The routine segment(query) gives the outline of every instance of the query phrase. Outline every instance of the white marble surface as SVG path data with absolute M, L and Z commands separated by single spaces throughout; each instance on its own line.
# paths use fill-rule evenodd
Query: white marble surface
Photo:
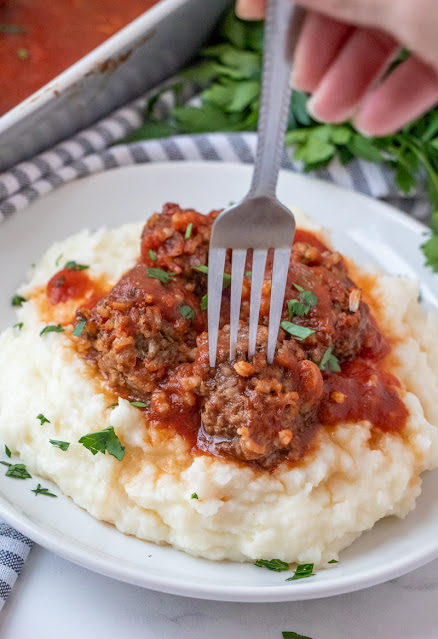
M 0 616 L 0 639 L 86 639 L 91 638 L 122 639 L 281 639 L 285 629 L 316 639 L 438 639 L 438 560 L 410 574 L 382 585 L 358 592 L 327 599 L 290 603 L 256 604 L 223 603 L 188 599 L 149 591 L 104 577 L 74 565 L 38 547 L 34 548 Z

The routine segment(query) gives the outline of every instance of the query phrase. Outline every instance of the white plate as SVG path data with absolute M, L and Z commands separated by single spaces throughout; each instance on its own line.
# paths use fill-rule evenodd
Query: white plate
M 283 601 L 315 598 L 348 592 L 376 584 L 410 571 L 438 556 L 438 500 L 436 493 L 438 470 L 424 475 L 423 489 L 415 510 L 404 520 L 389 518 L 381 521 L 341 554 L 340 562 L 331 570 L 321 571 L 310 579 L 286 583 L 284 575 L 246 564 L 218 563 L 191 557 L 169 547 L 161 547 L 123 535 L 110 525 L 95 520 L 52 486 L 59 499 L 34 498 L 29 482 L 14 481 L 0 474 L 0 516 L 38 543 L 72 561 L 106 575 L 156 590 L 187 596 L 228 601 Z M 227 205 L 230 200 L 239 200 L 249 186 L 251 167 L 219 163 L 173 163 L 118 168 L 65 186 L 12 217 L 0 226 L 0 328 L 15 322 L 10 300 L 29 267 L 54 240 L 60 240 L 85 227 L 116 226 L 128 221 L 142 220 L 153 211 L 159 211 L 164 201 L 173 201 L 205 211 Z M 279 198 L 286 203 L 298 205 L 333 230 L 333 242 L 339 250 L 354 257 L 360 263 L 378 263 L 390 272 L 421 278 L 424 299 L 429 307 L 438 310 L 438 302 L 435 293 L 438 278 L 423 268 L 423 256 L 419 248 L 425 229 L 422 225 L 382 203 L 320 181 L 283 171 L 280 177 Z M 16 388 L 18 403 L 21 389 Z

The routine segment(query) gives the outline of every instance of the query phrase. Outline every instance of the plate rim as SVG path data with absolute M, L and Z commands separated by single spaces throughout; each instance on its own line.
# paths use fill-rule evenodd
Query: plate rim
M 9 524 L 41 546 L 74 563 L 103 575 L 122 581 L 161 592 L 188 597 L 211 600 L 235 602 L 281 602 L 314 599 L 353 592 L 379 584 L 400 576 L 424 565 L 438 557 L 438 539 L 435 548 L 428 546 L 426 552 L 421 546 L 407 556 L 367 570 L 359 575 L 343 576 L 340 584 L 317 582 L 303 583 L 292 589 L 283 585 L 243 586 L 201 584 L 188 586 L 171 578 L 148 574 L 143 568 L 136 569 L 131 565 L 123 567 L 115 557 L 112 562 L 95 555 L 91 548 L 69 537 L 65 538 L 58 533 L 46 529 L 18 509 L 0 494 L 0 516 Z M 230 168 L 247 173 L 252 170 L 252 165 L 235 162 L 200 161 L 165 161 L 119 167 L 84 177 L 79 181 L 73 181 L 40 199 L 49 198 L 70 187 L 74 188 L 84 182 L 102 179 L 113 172 L 142 172 L 155 169 L 166 170 L 195 170 L 200 168 L 215 171 L 221 168 Z M 430 229 L 419 221 L 389 204 L 355 191 L 324 180 L 283 169 L 281 173 L 308 182 L 321 184 L 335 191 L 342 192 L 376 206 L 392 221 L 410 228 L 419 235 Z M 78 507 L 71 498 L 63 495 L 74 507 Z

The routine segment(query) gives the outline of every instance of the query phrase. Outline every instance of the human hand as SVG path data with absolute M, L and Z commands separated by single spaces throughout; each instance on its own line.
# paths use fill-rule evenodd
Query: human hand
M 436 0 L 300 0 L 296 3 L 309 10 L 296 48 L 294 64 L 294 87 L 313 94 L 308 103 L 309 112 L 315 119 L 330 122 L 341 122 L 351 118 L 361 134 L 379 136 L 391 134 L 408 122 L 415 119 L 438 103 L 438 8 Z M 264 17 L 266 0 L 237 0 L 236 11 L 242 19 L 260 19 Z M 404 46 L 411 51 L 411 56 L 385 77 L 388 67 Z

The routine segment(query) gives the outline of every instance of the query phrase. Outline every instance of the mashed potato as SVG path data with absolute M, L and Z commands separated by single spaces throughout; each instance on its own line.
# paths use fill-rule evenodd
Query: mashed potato
M 273 472 L 262 472 L 231 460 L 202 455 L 193 457 L 185 440 L 174 433 L 150 428 L 144 413 L 122 398 L 114 409 L 108 406 L 118 400 L 76 351 L 69 327 L 64 333 L 38 334 L 48 321 L 42 317 L 38 291 L 60 267 L 55 265 L 58 256 L 90 265 L 90 277 L 104 279 L 110 287 L 136 260 L 141 225 L 133 224 L 114 231 L 83 232 L 51 247 L 32 271 L 29 283 L 18 292 L 29 300 L 18 310 L 18 321 L 23 323 L 22 329 L 8 328 L 0 337 L 0 434 L 4 443 L 21 458 L 31 473 L 53 480 L 67 496 L 97 518 L 114 524 L 120 531 L 162 544 L 166 543 L 191 554 L 216 560 L 252 561 L 260 558 L 321 565 L 338 556 L 339 552 L 382 517 L 390 515 L 405 516 L 414 506 L 421 489 L 420 473 L 438 466 L 438 320 L 425 314 L 417 302 L 418 284 L 403 278 L 377 275 L 365 298 L 379 318 L 381 329 L 396 338 L 393 350 L 393 370 L 407 390 L 403 400 L 410 414 L 404 432 L 375 434 L 369 422 L 343 424 L 319 431 L 316 449 L 294 468 L 283 461 Z M 112 425 L 127 451 L 122 462 L 107 454 L 92 455 L 78 440 L 85 434 Z M 67 452 L 50 445 L 49 438 L 70 442 Z M 41 425 L 36 416 L 41 413 L 50 421 Z M 314 222 L 304 224 L 315 231 Z M 355 274 L 356 282 L 361 285 L 360 274 Z

